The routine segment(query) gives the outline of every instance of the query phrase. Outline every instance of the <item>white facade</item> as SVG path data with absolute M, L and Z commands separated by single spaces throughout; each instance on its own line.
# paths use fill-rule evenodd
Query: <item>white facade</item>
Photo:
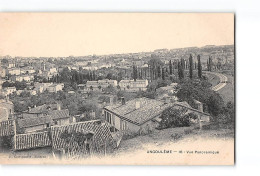
M 16 88 L 14 87 L 8 87 L 4 89 L 5 95 L 9 95 L 15 92 L 16 92 Z
M 14 79 L 16 81 L 22 82 L 23 81 L 27 81 L 28 82 L 34 80 L 34 77 L 31 75 L 23 75 L 21 76 L 15 76 Z
M 148 80 L 135 80 L 137 81 L 131 80 L 121 80 L 119 83 L 119 85 L 121 89 L 121 90 L 130 91 L 145 91 L 147 88 L 148 84 Z
M 62 91 L 63 87 L 64 89 L 64 84 L 54 84 L 48 87 L 47 88 L 48 93 L 49 92 L 53 92 L 57 93 L 58 91 Z
M 20 75 L 21 73 L 21 72 L 20 68 L 11 68 L 13 69 L 8 69 L 8 74 L 13 75 Z
M 86 89 L 89 91 L 101 91 L 105 88 L 106 88 L 110 85 L 114 87 L 118 86 L 117 85 L 117 81 L 116 80 L 112 80 L 104 79 L 106 80 L 91 81 L 87 81 L 86 85 Z

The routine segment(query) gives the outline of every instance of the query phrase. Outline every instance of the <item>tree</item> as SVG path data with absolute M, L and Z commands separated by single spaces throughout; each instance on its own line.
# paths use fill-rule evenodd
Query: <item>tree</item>
M 134 81 L 136 81 L 138 77 L 137 68 L 134 64 L 133 67 L 133 77 Z
M 171 59 L 169 62 L 169 70 L 171 76 L 173 73 L 173 67 Z
M 162 112 L 162 114 L 160 118 L 163 119 L 160 121 L 159 128 L 164 129 L 164 128 L 177 127 L 185 127 L 190 126 L 191 122 L 191 117 L 190 115 L 186 115 L 187 111 L 187 108 L 183 108 L 177 109 L 174 107 L 170 107 L 166 109 Z
M 188 81 L 184 81 L 180 83 L 179 83 L 176 96 L 177 96 L 180 101 L 185 101 L 189 104 L 194 108 L 196 108 L 196 103 L 195 105 L 194 100 L 197 100 L 203 103 L 204 107 L 205 112 L 206 111 L 215 117 L 220 114 L 223 106 L 224 106 L 224 102 L 222 98 L 219 94 L 209 88 L 212 86 L 207 81 L 203 80 L 190 80 Z
M 165 70 L 166 69 L 162 68 L 162 80 L 165 80 Z
M 163 62 L 160 60 L 156 58 L 154 57 L 156 56 L 152 57 L 152 59 L 148 61 L 148 65 L 150 69 L 150 74 L 151 80 L 158 79 L 158 65 L 159 67 L 163 66 Z
M 189 76 L 191 80 L 193 77 L 193 59 L 191 54 L 190 53 L 189 62 Z
M 211 56 L 209 56 L 208 63 L 208 71 L 212 71 L 212 63 L 213 65 L 212 60 Z
M 110 79 L 108 80 L 112 79 L 112 73 L 108 73 L 106 77 L 106 79 Z
M 184 78 L 184 67 L 183 69 L 184 65 L 182 64 L 180 63 L 182 62 L 178 62 L 178 72 L 179 80 L 185 79 Z
M 202 67 L 200 59 L 200 55 L 197 56 L 198 62 L 198 76 L 201 80 L 202 76 Z
M 161 78 L 161 67 L 159 66 L 157 66 L 157 79 L 160 78 Z

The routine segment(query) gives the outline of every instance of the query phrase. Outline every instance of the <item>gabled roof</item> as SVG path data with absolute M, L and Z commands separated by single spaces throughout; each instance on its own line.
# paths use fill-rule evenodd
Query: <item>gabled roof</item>
M 68 146 L 68 145 L 65 140 L 61 138 L 61 134 L 66 131 L 69 133 L 78 132 L 87 133 L 85 134 L 90 133 L 94 134 L 93 137 L 93 144 L 95 149 L 97 149 L 101 147 L 102 146 L 112 144 L 113 140 L 110 130 L 109 125 L 106 121 L 96 120 L 91 120 L 93 121 L 80 122 L 72 124 L 60 126 L 55 126 L 51 127 L 51 138 L 53 143 L 52 144 L 53 148 L 58 150 L 63 149 Z M 70 145 L 72 145 L 71 148 L 75 144 L 71 143 Z
M 46 112 L 47 108 L 47 106 L 45 103 L 44 105 L 38 106 L 30 109 L 29 112 L 30 113 L 41 113 Z
M 12 120 L 8 120 L 0 122 L 0 136 L 7 136 L 14 135 L 15 131 L 14 133 L 14 121 Z
M 51 146 L 52 143 L 50 137 L 49 132 L 35 132 L 37 133 L 23 134 L 19 134 L 14 136 L 14 139 L 15 141 L 13 146 L 14 150 L 21 150 L 33 148 L 42 147 Z
M 119 104 L 115 105 L 107 106 L 104 109 L 116 115 L 125 120 L 137 125 L 141 125 L 150 120 L 154 118 L 159 116 L 165 109 L 176 106 L 188 108 L 188 109 L 204 115 L 208 115 L 209 117 L 209 114 L 205 113 L 193 108 L 186 102 L 182 102 L 166 103 L 163 101 L 161 101 L 153 99 L 146 98 L 142 97 L 144 98 L 139 98 L 131 100 L 127 102 L 123 105 Z M 140 102 L 140 108 L 136 108 L 136 102 Z
M 69 110 L 68 109 L 64 109 L 62 110 L 53 110 L 48 112 L 48 113 L 52 120 L 53 118 L 53 120 L 56 119 L 61 119 L 70 117 L 69 114 Z
M 144 98 L 139 98 L 131 100 L 127 102 L 123 105 L 118 105 L 106 106 L 105 109 L 115 114 L 128 121 L 137 125 L 140 125 L 153 118 L 160 114 L 160 113 L 168 107 L 169 107 L 169 104 L 166 104 L 162 101 L 157 100 L 153 99 L 146 98 L 142 97 Z M 139 102 L 140 104 L 140 108 L 136 109 L 136 102 Z
M 46 124 L 51 122 L 51 120 L 50 116 L 45 116 L 43 117 L 36 117 L 32 118 L 20 119 L 17 120 L 17 123 L 20 128 L 23 128 L 36 126 Z

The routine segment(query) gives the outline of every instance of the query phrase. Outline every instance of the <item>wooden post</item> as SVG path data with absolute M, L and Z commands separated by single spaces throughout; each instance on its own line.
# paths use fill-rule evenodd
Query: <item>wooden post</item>
M 13 142 L 14 140 L 13 145 L 14 145 L 13 149 L 16 150 L 16 124 L 15 120 L 13 120 L 14 134 L 13 139 L 14 137 Z

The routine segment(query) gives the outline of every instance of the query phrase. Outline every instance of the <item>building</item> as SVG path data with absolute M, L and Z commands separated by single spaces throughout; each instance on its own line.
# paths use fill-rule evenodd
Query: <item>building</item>
M 104 109 L 104 116 L 106 121 L 107 121 L 118 130 L 126 134 L 137 134 L 148 133 L 156 128 L 161 120 L 160 116 L 162 112 L 166 109 L 170 107 L 183 108 L 187 108 L 187 113 L 192 112 L 198 114 L 200 119 L 202 118 L 209 121 L 209 114 L 200 111 L 189 106 L 189 104 L 185 102 L 173 102 L 166 103 L 166 102 L 153 99 L 145 98 L 137 98 L 127 102 L 125 102 L 123 98 L 121 103 L 107 106 Z
M 7 96 L 15 92 L 16 92 L 16 88 L 14 87 L 7 87 L 3 89 L 5 95 Z
M 67 109 L 62 109 L 64 110 L 57 109 L 59 110 L 53 110 L 48 112 L 48 114 L 51 118 L 52 125 L 66 125 L 70 124 L 71 119 L 69 114 L 69 110 Z
M 64 87 L 64 84 L 62 83 L 58 84 L 53 84 L 48 87 L 47 86 L 47 91 L 53 93 L 57 93 L 58 91 L 62 91 Z
M 36 116 L 32 118 L 20 119 L 17 120 L 17 127 L 18 133 L 29 133 L 33 132 L 42 131 L 46 130 L 51 124 L 51 120 L 50 116 L 38 117 L 36 117 Z
M 14 112 L 14 106 L 12 102 L 10 101 L 1 99 L 0 102 L 0 122 L 3 121 L 10 119 L 11 119 L 12 116 Z
M 46 108 L 42 107 L 41 108 L 43 109 L 37 109 L 40 111 L 30 111 L 22 114 L 18 120 L 17 121 L 17 128 L 19 131 L 19 133 L 30 133 L 40 131 L 46 131 L 46 129 L 52 126 L 59 125 L 66 125 L 70 124 L 71 120 L 68 109 L 59 110 L 61 109 L 55 110 L 49 110 L 45 111 L 44 109 Z
M 147 89 L 148 84 L 148 80 L 135 80 L 137 81 L 131 80 L 121 80 L 119 83 L 120 89 L 123 90 L 132 92 L 141 91 L 146 91 Z
M 106 121 L 96 120 L 92 120 L 90 121 L 80 122 L 67 125 L 55 126 L 51 127 L 52 148 L 56 154 L 61 154 L 63 158 L 67 155 L 71 155 L 79 157 L 87 157 L 92 156 L 98 154 L 104 154 L 112 152 L 116 145 L 114 139 L 110 130 L 110 125 Z M 80 133 L 85 134 L 86 138 L 85 139 L 80 146 L 75 141 L 69 140 L 71 137 L 63 138 L 61 134 L 65 134 L 69 136 L 76 133 Z M 65 151 L 67 148 L 71 149 Z
M 22 75 L 18 76 L 13 76 L 11 77 L 11 81 L 15 82 L 16 81 L 20 82 L 24 81 L 29 82 L 34 80 L 34 76 L 32 75 Z
M 89 91 L 105 91 L 103 90 L 109 86 L 110 86 L 116 87 L 117 86 L 117 82 L 118 81 L 114 80 L 104 79 L 106 80 L 91 81 L 87 81 L 86 86 L 86 90 Z
M 5 69 L 1 67 L 0 73 L 0 77 L 4 78 L 6 75 L 6 69 Z
M 21 73 L 21 72 L 20 68 L 12 68 L 7 70 L 8 74 L 13 75 L 20 75 Z
M 21 74 L 34 74 L 35 72 L 34 68 L 30 66 L 26 67 L 21 68 Z
M 54 83 L 41 83 L 35 82 L 34 84 L 34 88 L 33 91 L 34 89 L 37 93 L 41 93 L 47 90 L 47 88 L 53 84 Z

